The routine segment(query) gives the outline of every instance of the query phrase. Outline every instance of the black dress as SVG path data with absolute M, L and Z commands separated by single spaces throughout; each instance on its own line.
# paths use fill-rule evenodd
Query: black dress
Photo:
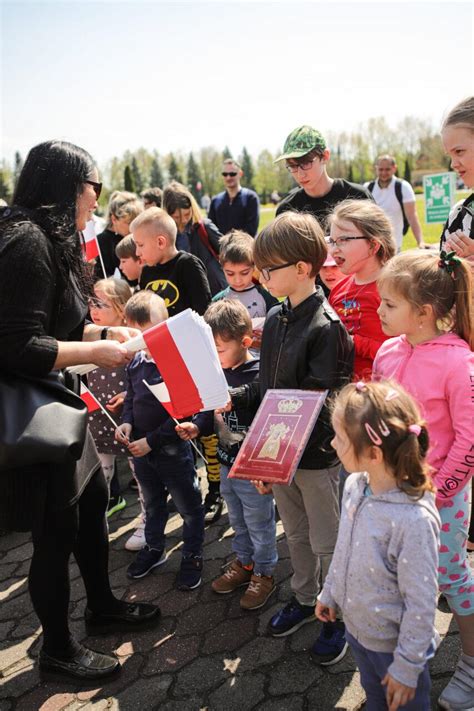
M 53 370 L 58 348 L 57 340 L 81 340 L 87 307 L 72 277 L 65 289 L 59 289 L 55 255 L 50 239 L 37 225 L 29 221 L 14 223 L 4 219 L 0 224 L 0 367 L 2 373 L 9 372 L 21 375 L 41 377 Z M 88 432 L 82 457 L 76 465 L 53 465 L 46 463 L 5 472 L 0 475 L 0 529 L 27 531 L 40 525 L 49 511 L 71 506 L 77 501 L 89 480 L 100 464 L 92 438 Z

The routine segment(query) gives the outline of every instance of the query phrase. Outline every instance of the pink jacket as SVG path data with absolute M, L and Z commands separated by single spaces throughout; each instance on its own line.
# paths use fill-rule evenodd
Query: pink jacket
M 404 335 L 387 340 L 378 351 L 373 365 L 373 380 L 392 378 L 401 384 L 418 401 L 428 425 L 431 445 L 428 457 L 429 464 L 434 468 L 433 479 L 438 490 L 436 495 L 439 502 L 455 495 L 468 484 L 474 472 L 474 355 L 465 341 L 455 334 L 448 333 L 413 347 Z

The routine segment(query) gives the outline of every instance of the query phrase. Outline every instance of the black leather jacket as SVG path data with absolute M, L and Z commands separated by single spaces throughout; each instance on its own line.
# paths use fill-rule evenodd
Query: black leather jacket
M 232 400 L 236 406 L 253 406 L 262 399 L 267 389 L 331 390 L 327 398 L 331 398 L 331 392 L 350 382 L 353 370 L 354 348 L 352 340 L 338 316 L 325 299 L 321 288 L 317 286 L 317 291 L 292 310 L 288 301 L 273 308 L 269 313 L 263 330 L 259 380 L 231 391 Z M 333 435 L 327 403 L 320 414 L 298 467 L 305 469 L 324 469 L 337 465 L 339 460 L 330 444 Z

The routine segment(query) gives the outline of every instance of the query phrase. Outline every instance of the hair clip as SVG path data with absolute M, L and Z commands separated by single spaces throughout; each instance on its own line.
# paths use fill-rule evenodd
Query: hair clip
M 367 433 L 370 439 L 376 446 L 380 446 L 382 443 L 381 437 L 370 424 L 366 422 L 364 426 Z M 388 427 L 384 421 L 380 419 L 379 424 L 380 432 L 383 437 L 386 437 L 391 433 Z
M 449 252 L 441 251 L 440 256 L 438 263 L 439 268 L 443 268 L 450 274 L 452 274 L 456 263 L 460 263 L 460 259 L 456 255 L 454 251 Z
M 411 433 L 415 434 L 417 438 L 421 434 L 422 428 L 420 425 L 415 424 L 411 424 L 410 426 L 409 424 L 408 431 Z
M 398 397 L 399 395 L 398 391 L 392 388 L 388 391 L 388 392 L 385 398 L 386 403 L 387 402 L 392 400 Z
M 355 385 L 356 389 L 360 392 L 364 391 L 366 388 L 366 383 L 362 381 L 358 381 Z

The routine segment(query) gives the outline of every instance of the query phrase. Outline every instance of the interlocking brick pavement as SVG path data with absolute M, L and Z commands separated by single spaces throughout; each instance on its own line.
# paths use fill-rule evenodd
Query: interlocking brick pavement
M 320 629 L 320 623 L 307 624 L 290 637 L 275 639 L 266 635 L 266 625 L 272 615 L 290 595 L 289 579 L 291 572 L 288 550 L 279 524 L 279 561 L 276 572 L 279 588 L 263 609 L 252 612 L 241 611 L 239 604 L 240 591 L 224 596 L 217 596 L 210 587 L 210 581 L 221 573 L 222 566 L 231 558 L 231 533 L 226 515 L 207 529 L 204 557 L 203 585 L 189 594 L 174 589 L 175 574 L 179 567 L 181 520 L 176 513 L 168 522 L 170 560 L 142 580 L 128 581 L 125 571 L 135 554 L 124 550 L 124 542 L 130 534 L 139 511 L 135 494 L 127 490 L 128 507 L 110 520 L 110 569 L 115 594 L 130 600 L 152 600 L 161 606 L 163 618 L 157 628 L 139 633 L 87 638 L 83 623 L 85 593 L 76 565 L 72 563 L 71 629 L 81 640 L 102 651 L 115 651 L 122 665 L 122 676 L 101 688 L 84 690 L 66 683 L 40 683 L 35 663 L 40 647 L 40 628 L 28 595 L 26 575 L 31 548 L 29 534 L 12 533 L 0 537 L 0 711 L 107 711 L 133 711 L 155 709 L 162 711 L 330 711 L 334 709 L 352 711 L 363 708 L 364 695 L 355 665 L 350 655 L 333 667 L 323 670 L 312 663 L 308 651 Z M 433 683 L 433 704 L 452 673 L 460 651 L 458 631 L 446 607 L 441 602 L 436 625 L 445 639 L 431 664 Z

